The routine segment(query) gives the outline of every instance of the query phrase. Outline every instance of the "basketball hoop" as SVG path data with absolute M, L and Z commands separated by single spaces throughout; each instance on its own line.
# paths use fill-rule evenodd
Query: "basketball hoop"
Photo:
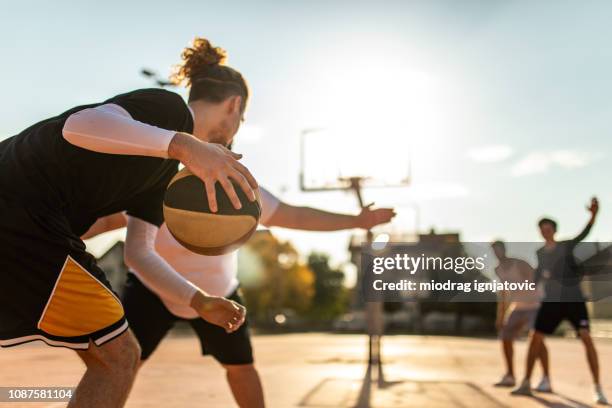
M 378 157 L 371 150 L 372 143 L 357 145 L 353 140 L 345 136 L 345 140 L 337 140 L 343 138 L 324 128 L 307 128 L 300 133 L 300 188 L 302 192 L 353 191 L 361 210 L 367 207 L 362 194 L 364 188 L 390 188 L 405 187 L 410 184 L 410 159 L 402 154 L 394 158 Z M 384 315 L 382 302 L 366 302 L 365 308 L 368 339 L 368 373 L 375 365 L 378 369 L 378 384 L 384 383 L 383 368 L 381 356 L 381 339 L 384 333 Z M 342 152 L 344 160 L 334 160 L 333 155 L 325 155 L 331 151 Z M 371 230 L 366 231 L 366 244 L 371 245 L 373 241 L 373 234 Z M 358 276 L 363 277 L 363 272 L 358 261 Z M 351 148 L 341 149 L 343 145 Z

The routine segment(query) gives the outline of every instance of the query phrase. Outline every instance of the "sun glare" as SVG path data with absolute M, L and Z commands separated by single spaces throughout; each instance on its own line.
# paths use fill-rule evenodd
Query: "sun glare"
M 440 93 L 438 81 L 432 74 L 411 69 L 407 62 L 400 59 L 358 58 L 337 66 L 327 65 L 322 75 L 319 99 L 323 99 L 310 112 L 311 116 L 318 118 L 317 123 L 323 124 L 321 129 L 304 138 L 306 162 L 312 166 L 305 173 L 327 180 L 355 176 L 366 176 L 376 180 L 376 184 L 399 184 L 410 176 L 410 163 L 415 141 L 423 143 L 423 136 L 431 132 L 431 128 L 438 126 L 439 105 L 436 103 Z M 316 163 L 308 158 L 317 156 Z

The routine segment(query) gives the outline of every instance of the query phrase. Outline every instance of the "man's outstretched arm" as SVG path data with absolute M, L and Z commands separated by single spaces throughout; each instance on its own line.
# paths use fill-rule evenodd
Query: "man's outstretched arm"
M 300 230 L 319 231 L 333 231 L 356 228 L 368 229 L 380 224 L 388 223 L 395 215 L 394 210 L 389 208 L 374 209 L 366 208 L 361 211 L 358 215 L 352 215 L 335 213 L 308 207 L 293 206 L 280 201 L 277 208 L 263 224 L 269 227 L 274 226 Z
M 598 199 L 594 196 L 591 200 L 590 206 L 587 207 L 587 209 L 591 214 L 590 218 L 587 224 L 581 233 L 571 241 L 575 244 L 583 240 L 589 233 L 591 229 L 594 224 L 599 210 L 599 206 Z

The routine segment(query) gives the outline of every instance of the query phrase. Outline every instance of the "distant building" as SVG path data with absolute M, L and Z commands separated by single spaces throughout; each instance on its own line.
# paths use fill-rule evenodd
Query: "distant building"
M 598 248 L 597 252 L 580 264 L 582 273 L 586 276 L 583 280 L 583 289 L 588 298 L 597 300 L 589 304 L 592 317 L 600 319 L 607 318 L 612 318 L 612 245 L 602 249 Z
M 390 311 L 400 310 L 404 305 L 416 311 L 419 327 L 423 327 L 423 320 L 429 314 L 435 312 L 453 315 L 455 320 L 455 333 L 461 332 L 465 315 L 482 318 L 486 326 L 492 328 L 495 317 L 495 296 L 487 293 L 475 295 L 479 298 L 478 302 L 450 301 L 443 300 L 444 294 L 433 293 L 417 299 L 407 299 L 405 303 L 389 302 L 385 305 L 385 310 Z M 446 233 L 438 234 L 432 229 L 429 233 L 416 235 L 416 241 L 414 235 L 407 235 L 397 234 L 389 237 L 389 243 L 404 243 L 410 246 L 415 253 L 438 257 L 456 257 L 465 256 L 465 251 L 461 242 L 460 233 Z M 366 242 L 366 237 L 353 235 L 350 240 L 349 249 L 351 256 L 351 261 L 359 268 L 357 283 L 359 289 L 355 291 L 355 298 L 353 304 L 353 310 L 359 310 L 364 308 L 365 304 L 361 287 L 363 280 L 363 274 L 360 270 L 362 245 Z M 427 275 L 422 277 L 425 281 L 445 279 L 462 280 L 469 274 L 462 275 L 441 273 L 432 269 Z M 484 281 L 490 280 L 478 271 L 473 271 L 469 278 Z
M 459 256 L 462 249 L 459 233 L 447 233 L 437 234 L 432 228 L 429 233 L 416 235 L 398 234 L 389 235 L 389 243 L 404 243 L 413 247 L 415 252 L 425 254 L 431 256 Z M 359 269 L 361 265 L 361 256 L 362 246 L 366 241 L 366 235 L 353 235 L 350 240 L 348 249 L 351 255 L 351 262 Z M 361 296 L 361 291 L 356 291 L 357 297 L 355 300 L 354 306 L 359 308 L 363 306 L 364 302 Z M 360 287 L 363 275 L 360 270 L 358 275 L 357 286 Z

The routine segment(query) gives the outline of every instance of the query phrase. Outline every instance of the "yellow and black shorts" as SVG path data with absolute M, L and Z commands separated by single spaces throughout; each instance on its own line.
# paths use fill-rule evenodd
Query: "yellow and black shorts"
M 122 334 L 128 327 L 122 305 L 113 291 L 103 272 L 96 264 L 95 258 L 86 252 L 84 243 L 71 232 L 68 220 L 58 211 L 33 209 L 0 197 L 0 346 L 9 347 L 40 339 L 49 345 L 83 350 L 89 348 L 90 341 L 99 346 Z

